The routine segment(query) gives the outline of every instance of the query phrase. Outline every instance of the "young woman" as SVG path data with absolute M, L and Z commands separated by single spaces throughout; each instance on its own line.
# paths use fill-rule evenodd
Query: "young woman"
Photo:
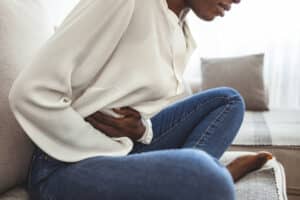
M 226 167 L 220 164 L 218 160 L 231 143 L 238 131 L 243 120 L 245 105 L 242 97 L 235 89 L 225 87 L 215 88 L 183 98 L 184 90 L 182 76 L 187 59 L 195 47 L 188 27 L 184 20 L 186 13 L 191 10 L 202 19 L 210 21 L 217 16 L 224 16 L 224 11 L 229 10 L 232 3 L 238 3 L 238 0 L 156 0 L 152 1 L 130 0 L 82 0 L 68 16 L 53 36 L 49 39 L 29 66 L 21 72 L 15 81 L 9 95 L 11 108 L 16 118 L 35 146 L 28 175 L 28 190 L 32 200 L 58 199 L 56 200 L 141 199 L 146 200 L 177 199 L 234 200 L 234 182 L 249 172 L 260 167 L 272 156 L 268 153 L 259 153 L 253 156 L 240 157 Z

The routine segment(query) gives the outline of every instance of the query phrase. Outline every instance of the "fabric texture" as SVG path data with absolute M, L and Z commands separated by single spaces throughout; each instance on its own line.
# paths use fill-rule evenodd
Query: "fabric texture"
M 201 58 L 202 84 L 202 90 L 210 88 L 222 86 L 226 86 L 231 87 L 237 89 L 241 93 L 245 100 L 247 110 L 255 110 L 259 111 L 264 110 L 268 110 L 268 102 L 269 104 L 268 93 L 266 87 L 264 83 L 263 74 L 264 58 L 264 54 L 256 54 L 254 55 L 249 55 L 236 57 L 216 58 Z
M 8 99 L 9 91 L 14 80 L 20 72 L 28 63 L 41 46 L 50 36 L 54 32 L 45 14 L 45 9 L 38 0 L 34 1 L 14 0 L 16 1 L 6 0 L 0 0 L 0 81 L 1 79 L 0 88 L 0 122 L 0 193 L 20 182 L 24 181 L 32 151 L 32 144 L 31 142 L 17 122 L 10 109 Z
M 242 145 L 263 145 L 286 146 L 300 146 L 300 110 L 271 109 L 273 110 L 263 112 L 259 112 L 249 111 L 246 112 L 244 121 L 239 134 L 235 140 L 233 144 Z
M 300 197 L 300 176 L 299 172 L 300 154 L 300 110 L 273 109 L 265 112 L 254 112 L 250 111 L 246 112 L 244 121 L 239 132 L 232 145 L 231 150 L 240 151 L 257 151 L 266 150 L 272 152 L 283 165 L 286 169 L 287 187 L 288 194 Z
M 108 1 L 85 0 L 80 2 L 69 14 L 55 33 L 41 49 L 28 67 L 18 76 L 13 85 L 9 96 L 11 108 L 16 118 L 33 142 L 53 157 L 65 161 L 76 161 L 89 157 L 100 155 L 126 155 L 133 148 L 133 142 L 127 137 L 111 138 L 95 128 L 83 119 L 87 116 L 102 109 L 109 109 L 129 106 L 137 110 L 147 120 L 166 106 L 184 96 L 183 72 L 185 68 L 187 58 L 194 48 L 189 29 L 173 12 L 169 10 L 165 0 L 155 1 L 122 0 Z

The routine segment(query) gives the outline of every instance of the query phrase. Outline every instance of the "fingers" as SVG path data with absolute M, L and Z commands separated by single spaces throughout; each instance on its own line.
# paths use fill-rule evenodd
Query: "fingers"
M 89 122 L 93 127 L 103 132 L 108 136 L 113 137 L 123 137 L 123 136 L 131 138 L 132 140 L 136 140 L 141 137 L 143 133 L 144 133 L 146 128 L 143 124 L 143 123 L 140 118 L 141 118 L 139 114 L 138 115 L 139 118 L 137 120 L 136 114 L 132 110 L 127 108 L 125 112 L 122 108 L 122 113 L 126 113 L 128 117 L 118 118 L 102 113 L 99 111 L 85 118 L 85 120 Z
M 90 122 L 91 125 L 98 130 L 102 131 L 102 132 L 111 137 L 120 137 L 122 136 L 119 130 L 115 128 L 110 126 L 97 121 L 97 120 L 92 117 L 89 117 L 85 120 L 89 122 Z
M 136 125 L 141 119 L 141 117 L 139 113 L 129 108 L 124 108 L 118 111 L 122 115 L 124 115 L 124 117 L 120 118 L 111 116 L 103 113 L 100 111 L 98 111 L 91 115 L 89 116 L 91 117 L 98 122 L 103 123 L 110 126 L 120 129 L 125 129 L 129 127 L 133 128 L 137 126 Z M 113 109 L 116 110 L 118 109 Z
M 95 120 L 101 123 L 102 123 L 112 126 L 120 128 L 122 124 L 122 120 L 120 118 L 116 118 L 112 116 L 108 115 L 105 114 L 100 112 L 99 110 L 98 112 L 97 112 L 93 114 L 93 118 L 95 118 Z
M 231 4 L 227 3 L 229 4 L 224 3 L 220 3 L 220 5 L 224 10 L 229 11 L 231 8 Z
M 130 115 L 131 115 L 139 119 L 141 118 L 141 116 L 139 112 L 132 108 L 127 106 L 128 107 L 122 107 L 121 109 L 117 109 L 113 108 L 113 112 L 114 111 L 117 113 L 125 115 L 125 116 Z

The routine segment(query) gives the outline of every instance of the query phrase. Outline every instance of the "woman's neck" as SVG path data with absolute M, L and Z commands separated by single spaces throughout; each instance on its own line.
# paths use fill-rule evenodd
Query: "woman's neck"
M 184 0 L 166 0 L 169 8 L 171 10 L 180 18 L 183 10 L 187 9 L 186 4 Z

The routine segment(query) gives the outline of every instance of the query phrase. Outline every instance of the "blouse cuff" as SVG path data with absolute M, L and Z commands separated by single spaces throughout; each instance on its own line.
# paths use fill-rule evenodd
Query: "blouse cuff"
M 144 125 L 146 128 L 146 129 L 143 135 L 140 139 L 137 140 L 137 142 L 140 142 L 144 144 L 150 144 L 152 140 L 153 136 L 152 124 L 150 119 L 147 119 L 147 120 L 143 118 L 142 117 L 142 121 Z

